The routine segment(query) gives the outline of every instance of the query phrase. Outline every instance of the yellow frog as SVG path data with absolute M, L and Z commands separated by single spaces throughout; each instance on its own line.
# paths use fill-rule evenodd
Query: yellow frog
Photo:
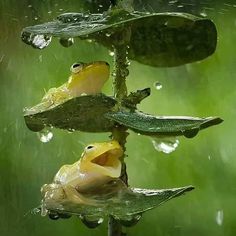
M 71 74 L 67 82 L 57 88 L 52 88 L 46 93 L 42 99 L 42 103 L 43 102 L 49 103 L 49 106 L 57 105 L 71 98 L 80 96 L 83 94 L 91 95 L 92 94 L 96 94 L 100 92 L 105 82 L 108 80 L 110 72 L 110 68 L 108 63 L 103 61 L 97 61 L 90 63 L 75 63 L 71 66 L 70 71 L 71 69 Z
M 119 178 L 121 173 L 121 163 L 119 159 L 123 154 L 123 150 L 117 141 L 108 141 L 108 142 L 89 144 L 84 150 L 79 161 L 75 162 L 74 164 L 62 166 L 54 178 L 53 183 L 51 184 L 45 184 L 41 189 L 43 197 L 43 204 L 47 205 L 48 202 L 49 204 L 58 203 L 65 201 L 76 204 L 94 204 L 94 202 L 87 199 L 82 195 L 93 191 L 97 189 L 102 185 L 110 181 L 115 178 Z

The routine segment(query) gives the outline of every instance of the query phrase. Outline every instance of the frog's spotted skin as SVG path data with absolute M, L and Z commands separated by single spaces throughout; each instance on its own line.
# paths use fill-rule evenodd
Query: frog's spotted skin
M 86 199 L 83 195 L 83 193 L 88 193 L 95 190 L 95 189 L 104 184 L 115 178 L 119 178 L 121 173 L 121 163 L 119 159 L 123 154 L 123 150 L 117 141 L 108 141 L 110 142 L 97 143 L 91 144 L 87 146 L 81 156 L 80 160 L 70 165 L 63 165 L 56 175 L 52 184 L 47 184 L 42 187 L 41 191 L 43 195 L 45 201 L 60 201 L 67 200 L 74 203 L 83 204 L 93 204 L 93 201 Z
M 95 94 L 100 93 L 102 88 L 104 84 L 108 79 L 110 74 L 110 68 L 108 63 L 103 61 L 98 61 L 90 63 L 74 63 L 71 67 L 71 74 L 67 82 L 57 88 L 52 88 L 43 96 L 42 102 L 46 102 L 49 106 L 61 104 L 63 102 L 71 98 L 80 96 L 84 94 L 91 95 Z

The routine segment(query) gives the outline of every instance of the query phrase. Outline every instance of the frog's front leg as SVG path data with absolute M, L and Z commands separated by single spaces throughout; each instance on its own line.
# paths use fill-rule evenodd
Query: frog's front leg
M 89 205 L 96 205 L 97 203 L 97 201 L 92 199 L 87 198 L 82 194 L 77 191 L 73 186 L 69 185 L 64 185 L 66 186 L 63 186 L 64 191 L 66 195 L 67 200 L 74 203 L 78 204 Z

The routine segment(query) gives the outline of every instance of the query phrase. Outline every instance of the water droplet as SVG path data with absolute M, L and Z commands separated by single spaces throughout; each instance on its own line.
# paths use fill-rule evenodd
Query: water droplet
M 99 226 L 99 225 L 103 223 L 104 219 L 100 217 L 101 218 L 96 218 L 96 220 L 94 216 L 79 216 L 82 222 L 89 228 L 95 228 Z
M 105 33 L 106 37 L 110 37 L 111 35 L 111 33 L 106 33 L 106 35 Z
M 64 47 L 69 47 L 73 45 L 74 43 L 74 39 L 72 38 L 60 38 L 59 43 L 60 41 L 60 44 Z
M 207 16 L 206 12 L 202 12 L 199 14 L 203 17 L 207 17 Z
M 184 131 L 183 134 L 186 138 L 192 138 L 196 136 L 198 134 L 199 130 L 198 128 L 194 128 L 196 129 L 192 129 Z
M 50 212 L 48 215 L 50 219 L 54 220 L 58 220 L 60 218 L 59 215 L 55 212 Z
M 48 14 L 52 14 L 52 11 L 48 11 Z
M 113 71 L 112 74 L 113 78 L 114 77 L 116 76 L 116 72 Z
M 208 160 L 211 160 L 211 156 L 209 154 L 208 156 Z
M 152 139 L 152 143 L 154 147 L 157 151 L 162 152 L 168 154 L 174 151 L 175 151 L 179 144 L 179 140 L 174 137 L 156 137 Z
M 53 137 L 53 133 L 48 129 L 45 129 L 37 133 L 38 136 L 40 141 L 44 143 L 46 143 L 50 141 Z
M 109 54 L 110 56 L 114 56 L 115 52 L 114 54 L 114 51 L 110 51 L 109 49 Z
M 34 16 L 34 20 L 36 20 L 40 19 L 36 16 L 35 18 Z
M 35 48 L 40 49 L 42 49 L 46 47 L 50 44 L 51 40 L 51 36 L 43 35 L 37 35 L 26 32 L 23 32 L 21 36 L 23 42 L 32 46 Z
M 68 129 L 68 133 L 73 133 L 75 130 L 76 129 L 70 128 Z
M 162 84 L 158 81 L 154 83 L 154 87 L 158 90 L 160 90 L 162 88 Z
M 51 41 L 51 37 L 43 35 L 37 35 L 33 38 L 32 42 L 32 46 L 33 46 L 39 49 L 42 49 L 48 46 Z
M 129 70 L 125 68 L 120 71 L 122 77 L 127 77 L 129 74 Z
M 218 210 L 216 214 L 216 219 L 215 217 L 216 220 L 216 222 L 220 227 L 223 223 L 223 219 L 224 215 L 223 214 L 223 210 Z
M 127 219 L 121 219 L 120 221 L 123 226 L 127 227 L 131 227 L 137 224 L 141 218 L 143 216 L 139 214 L 138 215 L 130 216 L 129 215 Z

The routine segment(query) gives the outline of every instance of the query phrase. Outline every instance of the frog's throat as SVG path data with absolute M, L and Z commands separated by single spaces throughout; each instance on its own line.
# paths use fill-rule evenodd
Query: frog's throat
M 90 161 L 90 162 L 87 167 L 87 171 L 95 172 L 105 176 L 110 176 L 108 177 L 116 178 L 120 177 L 121 171 L 121 163 L 119 159 L 123 154 L 123 150 L 120 148 L 115 148 L 106 151 L 98 155 Z M 82 169 L 84 168 L 81 165 Z

